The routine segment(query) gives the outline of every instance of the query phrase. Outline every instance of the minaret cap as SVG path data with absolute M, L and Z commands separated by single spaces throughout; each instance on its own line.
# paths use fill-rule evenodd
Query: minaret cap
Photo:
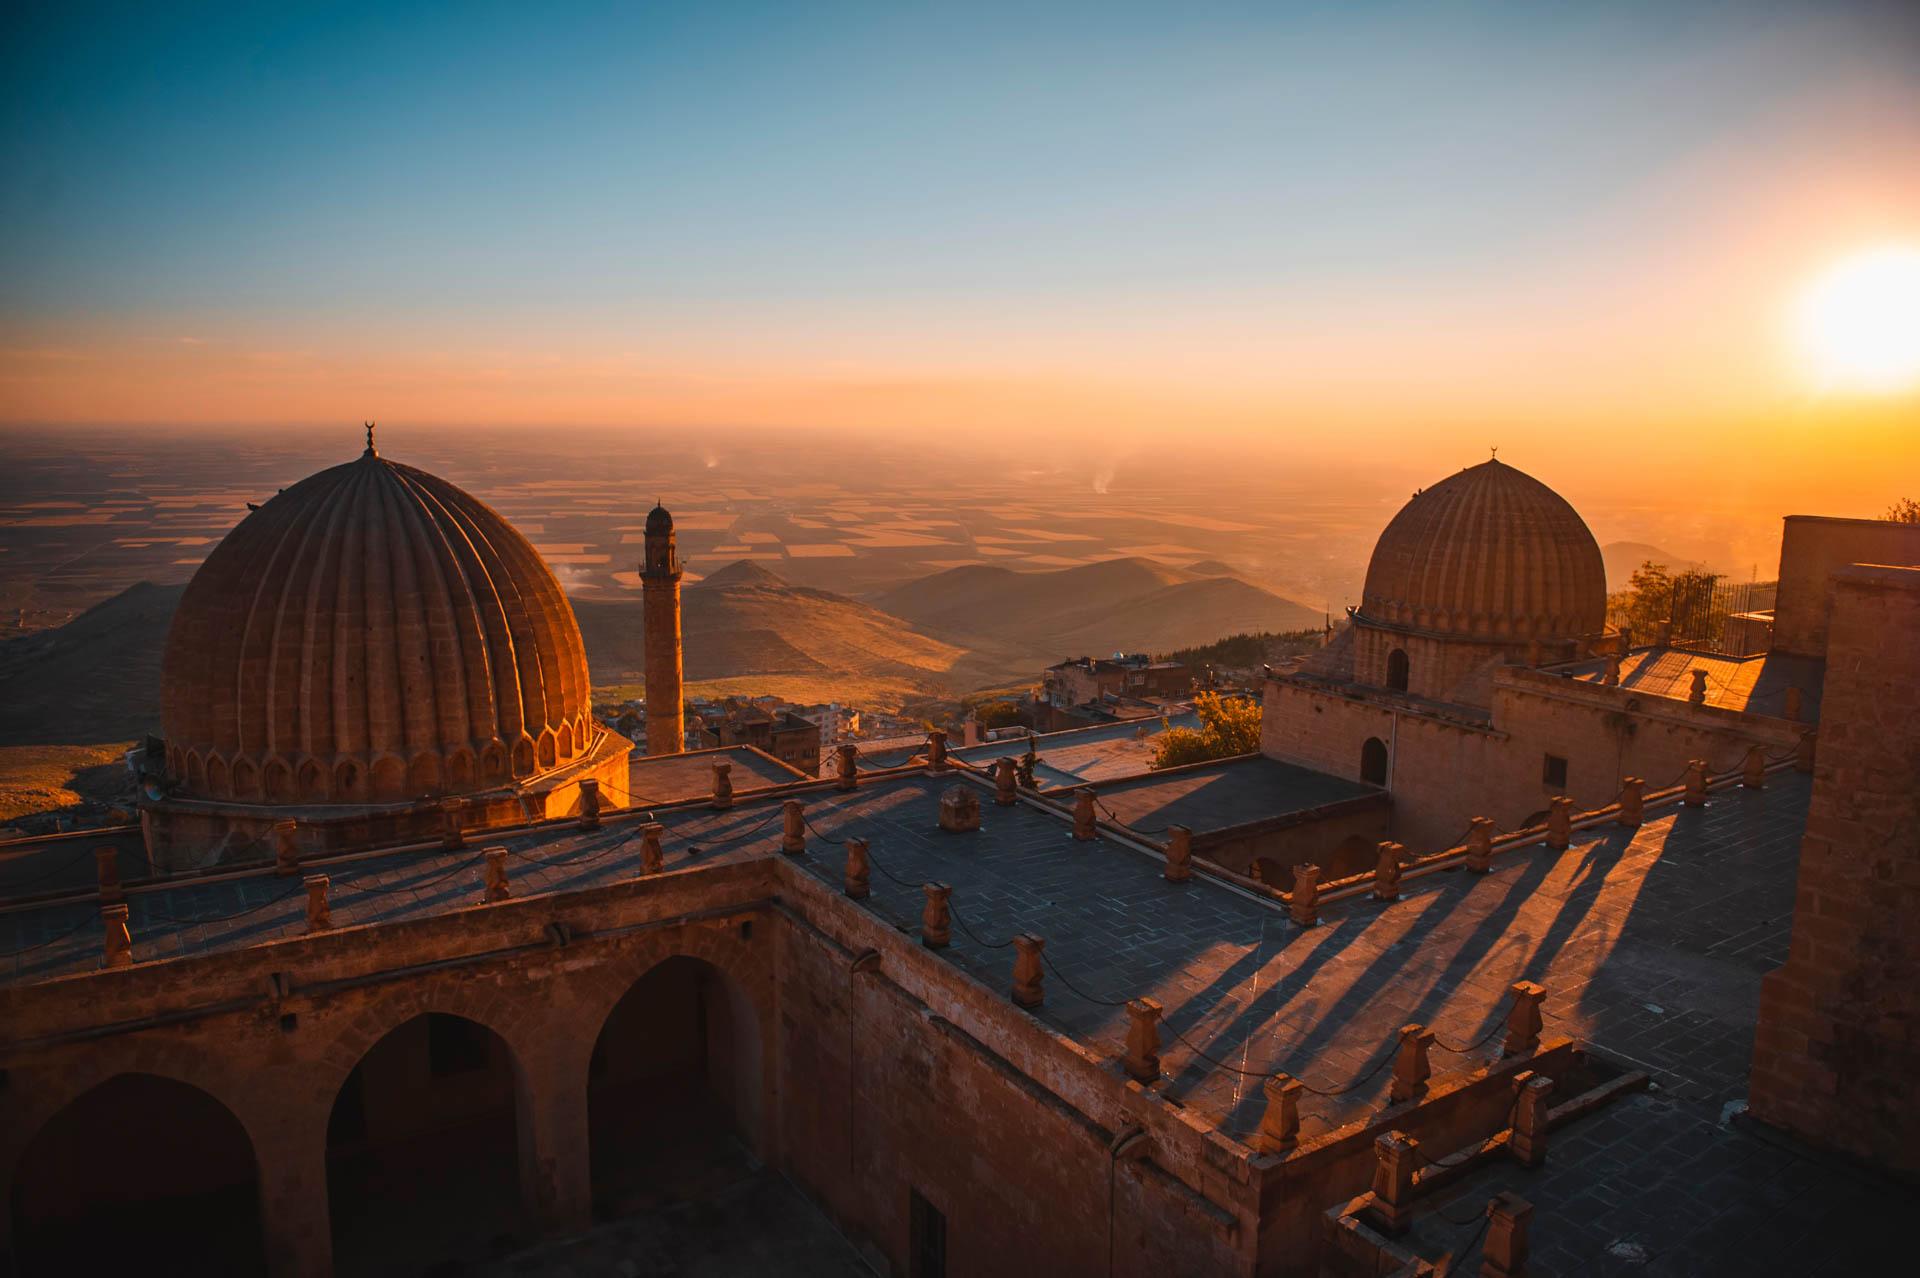
M 672 520 L 669 512 L 660 504 L 656 501 L 656 505 L 649 513 L 646 523 L 645 530 L 647 534 L 655 534 L 672 532 L 673 527 Z

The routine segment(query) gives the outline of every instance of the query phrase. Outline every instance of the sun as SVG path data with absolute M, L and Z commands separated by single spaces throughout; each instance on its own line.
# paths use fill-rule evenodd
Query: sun
M 1814 380 L 1825 389 L 1881 394 L 1902 392 L 1920 385 L 1920 245 L 1888 244 L 1857 252 L 1835 263 L 1809 285 L 1793 311 L 1794 341 Z

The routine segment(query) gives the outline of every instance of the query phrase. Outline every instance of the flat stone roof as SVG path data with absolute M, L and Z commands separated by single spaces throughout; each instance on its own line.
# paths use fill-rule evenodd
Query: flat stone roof
M 847 907 L 873 911 L 906 931 L 917 929 L 927 879 L 951 883 L 955 929 L 944 958 L 995 990 L 1009 982 L 1014 932 L 1047 938 L 1046 1001 L 1037 1016 L 1106 1056 L 1122 1052 L 1126 999 L 1149 994 L 1165 1006 L 1162 1055 L 1173 1095 L 1235 1136 L 1249 1137 L 1263 1108 L 1258 1077 L 1284 1069 L 1325 1092 L 1350 1085 L 1390 1055 L 1399 1025 L 1429 1023 L 1447 1045 L 1488 1044 L 1466 1054 L 1435 1053 L 1436 1072 L 1496 1054 L 1510 983 L 1525 978 L 1547 985 L 1548 1031 L 1580 1037 L 1622 1063 L 1648 1069 L 1675 1096 L 1714 1106 L 1743 1094 L 1761 974 L 1784 959 L 1809 778 L 1776 771 L 1764 790 L 1717 789 L 1705 809 L 1657 809 L 1639 830 L 1583 830 L 1565 853 L 1534 844 L 1502 852 L 1488 876 L 1450 870 L 1407 881 L 1402 901 L 1384 906 L 1361 897 L 1325 905 L 1319 927 L 1297 928 L 1276 903 L 1202 874 L 1183 886 L 1164 881 L 1160 857 L 1107 835 L 1077 843 L 1062 816 L 1033 802 L 999 808 L 984 787 L 982 829 L 953 835 L 937 828 L 938 795 L 962 781 L 957 775 L 885 778 L 848 793 L 821 787 L 801 794 L 813 831 L 797 867 L 838 888 L 848 834 L 871 840 L 872 897 Z M 334 920 L 343 927 L 439 914 L 478 903 L 483 887 L 482 843 L 508 846 L 515 898 L 627 880 L 638 872 L 638 822 L 587 831 L 561 826 L 477 839 L 469 849 L 370 854 L 315 864 L 331 877 Z M 304 932 L 302 884 L 264 871 L 129 892 L 130 926 L 141 961 L 238 948 Z M 0 910 L 0 981 L 19 982 L 97 969 L 101 953 L 97 902 L 87 898 Z M 719 813 L 698 806 L 660 812 L 669 870 L 779 852 L 780 804 L 771 796 Z M 1308 1095 L 1302 1108 L 1307 1137 L 1379 1107 L 1389 1081 L 1383 1068 L 1339 1096 Z
M 1034 742 L 1040 761 L 1035 774 L 1042 790 L 1142 774 L 1151 768 L 1158 736 L 1163 729 L 1157 715 L 1140 719 L 1116 722 L 1038 735 Z M 1003 756 L 1023 757 L 1028 745 L 1024 737 L 986 743 L 954 751 L 954 755 L 978 766 L 988 767 Z M 1201 725 L 1197 712 L 1188 709 L 1167 718 L 1167 726 L 1196 729 Z
M 1707 703 L 1717 707 L 1784 718 L 1787 688 L 1798 687 L 1801 694 L 1800 720 L 1812 724 L 1818 720 L 1826 664 L 1821 659 L 1778 653 L 1741 657 L 1668 648 L 1654 647 L 1634 650 L 1621 660 L 1620 689 L 1683 701 L 1688 700 L 1692 684 L 1691 671 L 1699 667 L 1708 670 Z M 1544 673 L 1565 674 L 1584 682 L 1600 683 L 1607 663 L 1602 659 L 1545 667 Z
M 1141 833 L 1157 835 L 1173 824 L 1185 825 L 1197 835 L 1283 818 L 1334 804 L 1372 800 L 1384 806 L 1391 802 L 1383 789 L 1258 755 L 1150 773 L 1097 787 L 1097 801 L 1109 817 Z
M 736 745 L 654 757 L 638 753 L 630 757 L 629 777 L 630 799 L 621 795 L 621 806 L 643 807 L 709 797 L 713 791 L 712 766 L 716 760 L 732 764 L 730 776 L 736 795 L 806 779 L 808 775 L 753 747 Z

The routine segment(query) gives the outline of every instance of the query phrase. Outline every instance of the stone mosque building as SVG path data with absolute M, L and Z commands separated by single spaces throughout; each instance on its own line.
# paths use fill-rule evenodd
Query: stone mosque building
M 504 519 L 445 481 L 378 456 L 365 454 L 286 489 L 242 521 L 196 574 L 167 641 L 162 724 L 141 752 L 142 827 L 45 840 L 26 852 L 83 876 L 0 881 L 0 1272 L 401 1273 L 792 1272 L 806 1274 L 1313 1275 L 1570 1274 L 1600 1265 L 1689 1274 L 1903 1271 L 1920 1157 L 1920 1045 L 1920 529 L 1872 521 L 1788 519 L 1771 651 L 1734 659 L 1607 629 L 1600 555 L 1582 518 L 1548 487 L 1502 462 L 1478 464 L 1417 493 L 1380 538 L 1352 624 L 1304 669 L 1267 682 L 1262 755 L 1175 769 L 1132 784 L 1019 785 L 1014 760 L 950 750 L 938 731 L 910 762 L 734 783 L 745 754 L 685 751 L 668 714 L 637 760 L 593 720 L 581 636 L 554 576 Z M 679 565 L 668 512 L 654 509 L 641 561 L 650 706 L 680 699 Z
M 593 720 L 584 644 L 559 583 L 527 540 L 489 507 L 444 480 L 379 456 L 371 428 L 361 457 L 311 476 L 264 503 L 226 537 L 193 576 L 172 624 L 164 656 L 162 737 L 142 763 L 151 796 L 143 808 L 150 854 L 162 866 L 181 868 L 234 859 L 238 848 L 265 846 L 280 828 L 304 851 L 317 852 L 439 834 L 447 802 L 475 829 L 567 813 L 577 808 L 582 780 L 624 785 L 628 744 Z

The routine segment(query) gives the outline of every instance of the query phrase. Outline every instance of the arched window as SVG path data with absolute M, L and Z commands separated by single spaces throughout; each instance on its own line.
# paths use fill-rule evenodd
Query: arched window
M 1387 746 L 1379 738 L 1369 738 L 1363 745 L 1361 753 L 1361 779 L 1367 783 L 1384 786 L 1387 782 L 1389 756 Z
M 1389 689 L 1399 691 L 1407 691 L 1409 683 L 1409 660 L 1404 650 L 1396 648 L 1390 652 L 1387 662 L 1386 684 Z

